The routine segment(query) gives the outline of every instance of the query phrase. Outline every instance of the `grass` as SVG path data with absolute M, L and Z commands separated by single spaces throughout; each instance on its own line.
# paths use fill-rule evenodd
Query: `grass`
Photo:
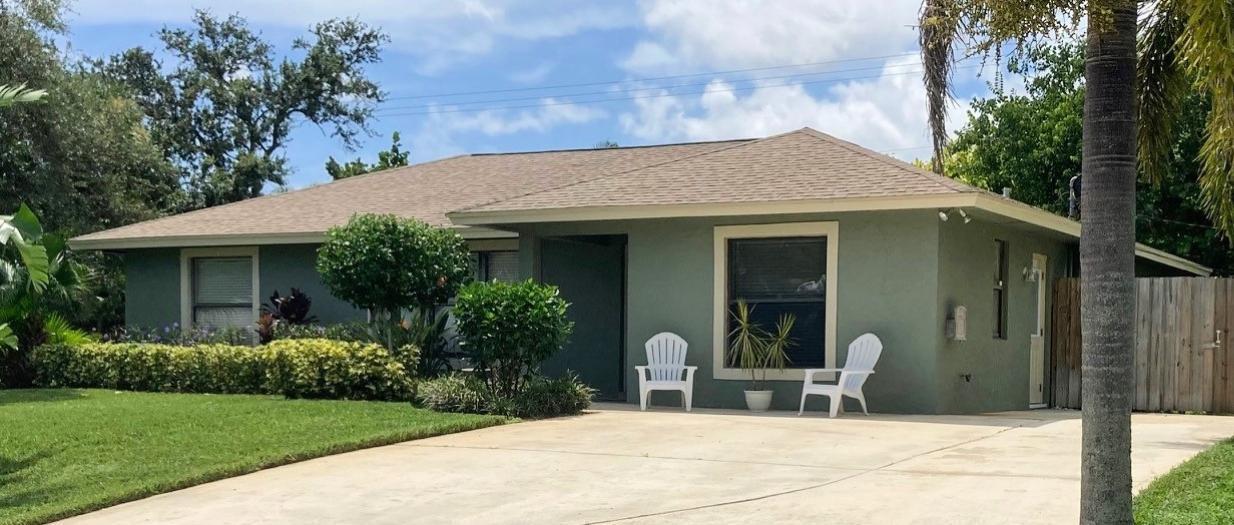
M 1175 468 L 1146 487 L 1134 500 L 1135 522 L 1163 525 L 1186 524 L 1234 524 L 1234 437 L 1217 444 Z
M 506 421 L 497 417 L 440 413 L 415 409 L 405 403 L 311 400 L 290 400 L 272 396 L 175 394 L 47 389 L 39 390 L 0 390 L 0 525 L 41 523 L 168 491 L 278 465 L 351 450 L 496 425 Z

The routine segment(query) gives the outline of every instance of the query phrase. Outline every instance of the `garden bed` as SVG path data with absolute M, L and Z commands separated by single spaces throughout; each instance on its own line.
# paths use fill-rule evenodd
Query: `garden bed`
M 0 501 L 0 525 L 41 523 L 172 490 L 274 466 L 340 452 L 492 426 L 509 420 L 500 417 L 441 413 L 411 408 L 407 403 L 318 400 L 289 400 L 279 396 L 147 393 L 100 390 L 42 389 L 34 390 L 0 390 Z

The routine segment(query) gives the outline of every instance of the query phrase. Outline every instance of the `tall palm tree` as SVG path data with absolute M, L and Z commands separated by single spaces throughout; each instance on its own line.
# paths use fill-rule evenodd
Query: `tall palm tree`
M 944 125 L 954 48 L 962 45 L 967 53 L 998 54 L 1013 43 L 1012 52 L 1035 39 L 1063 36 L 1087 22 L 1082 172 L 1084 176 L 1080 249 L 1082 290 L 1081 315 L 1083 346 L 1081 523 L 1131 523 L 1130 417 L 1133 387 L 1134 245 L 1135 182 L 1138 159 L 1148 177 L 1158 178 L 1170 144 L 1173 121 L 1184 96 L 1193 88 L 1208 94 L 1212 104 L 1202 149 L 1200 178 L 1207 212 L 1228 237 L 1234 230 L 1234 46 L 1234 3 L 1229 0 L 1162 0 L 1146 3 L 1141 18 L 1136 0 L 925 0 L 921 13 L 920 36 L 934 145 L 934 170 L 941 172 L 947 133 Z

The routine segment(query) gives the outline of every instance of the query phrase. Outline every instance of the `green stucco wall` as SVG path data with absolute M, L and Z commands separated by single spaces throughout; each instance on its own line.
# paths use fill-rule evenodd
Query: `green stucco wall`
M 1067 239 L 1010 225 L 975 220 L 968 224 L 955 220 L 940 224 L 939 251 L 940 261 L 938 307 L 943 317 L 957 305 L 965 305 L 968 318 L 967 341 L 948 340 L 943 332 L 939 332 L 937 382 L 940 413 L 959 413 L 1026 409 L 1029 405 L 1030 337 L 1036 329 L 1037 283 L 1028 281 L 1022 276 L 1025 268 L 1031 267 L 1033 254 L 1042 254 L 1048 257 L 1047 284 L 1067 275 L 1072 249 Z M 993 289 L 993 277 L 996 264 L 994 239 L 1006 240 L 1008 253 L 1007 314 L 1007 339 L 994 338 L 995 315 Z M 1049 342 L 1047 329 L 1046 345 L 1045 402 L 1049 401 Z M 1050 309 L 1047 302 L 1046 315 L 1048 328 Z
M 130 326 L 153 327 L 164 327 L 180 322 L 180 249 L 136 249 L 124 253 L 126 275 L 126 324 Z M 286 296 L 294 285 L 308 295 L 313 301 L 311 312 L 323 324 L 365 319 L 363 312 L 330 295 L 314 268 L 316 245 L 269 245 L 260 247 L 258 253 L 260 298 L 264 304 L 275 290 Z
M 149 249 L 128 251 L 123 255 L 126 279 L 125 300 L 125 323 L 130 326 L 153 328 L 168 327 L 180 321 L 180 249 Z
M 311 314 L 317 317 L 319 322 L 325 324 L 366 319 L 364 312 L 331 295 L 315 269 L 317 245 L 269 245 L 260 247 L 259 254 L 260 263 L 259 280 L 262 302 L 268 302 L 270 295 L 276 290 L 282 295 L 288 295 L 292 287 L 298 288 L 312 299 Z
M 866 384 L 867 400 L 880 412 L 934 413 L 943 410 L 934 385 L 938 342 L 942 330 L 937 298 L 939 230 L 935 211 L 906 211 L 896 212 L 633 221 L 598 223 L 543 224 L 521 228 L 523 268 L 531 273 L 538 270 L 537 237 L 592 234 L 626 234 L 628 240 L 626 370 L 646 362 L 643 344 L 653 334 L 668 330 L 679 334 L 690 343 L 689 363 L 700 367 L 695 380 L 694 404 L 705 407 L 742 407 L 745 381 L 712 379 L 713 255 L 714 226 L 725 225 L 815 221 L 839 221 L 837 328 L 837 363 L 844 363 L 846 345 L 861 333 L 876 332 L 886 346 L 875 377 Z M 774 382 L 776 408 L 796 408 L 801 386 L 799 381 Z M 630 372 L 626 380 L 627 401 L 637 402 L 637 378 Z M 668 404 L 679 403 L 675 393 L 656 393 L 654 402 Z M 820 410 L 824 401 L 814 397 L 808 406 Z

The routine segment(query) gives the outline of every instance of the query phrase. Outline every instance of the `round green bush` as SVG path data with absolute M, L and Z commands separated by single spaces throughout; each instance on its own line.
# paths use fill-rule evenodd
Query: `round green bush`
M 572 323 L 566 318 L 567 302 L 559 296 L 557 287 L 527 281 L 513 283 L 495 282 L 468 284 L 459 293 L 452 311 L 457 321 L 457 331 L 461 338 L 460 344 L 476 365 L 477 370 L 493 394 L 501 398 L 511 399 L 520 392 L 542 362 L 560 349 L 572 331 Z
M 360 214 L 353 216 L 347 224 L 329 229 L 326 240 L 318 250 L 316 268 L 333 295 L 358 307 L 375 310 L 386 315 L 397 317 L 397 312 L 414 307 L 430 308 L 445 303 L 470 277 L 470 255 L 466 244 L 460 235 L 451 230 L 433 227 L 421 221 L 389 215 Z

